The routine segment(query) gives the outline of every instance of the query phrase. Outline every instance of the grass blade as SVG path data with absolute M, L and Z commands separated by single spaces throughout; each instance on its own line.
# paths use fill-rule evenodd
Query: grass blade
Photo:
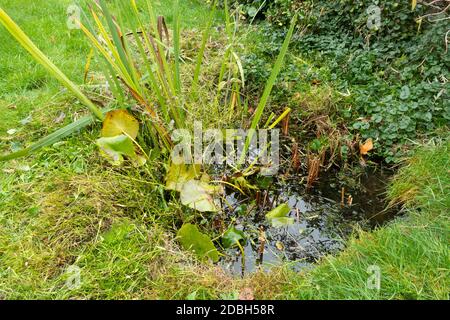
M 248 148 L 253 137 L 254 130 L 258 125 L 261 119 L 263 113 L 266 106 L 274 85 L 277 77 L 280 71 L 284 61 L 296 24 L 297 19 L 297 15 L 295 15 L 291 22 L 291 24 L 276 61 L 273 68 L 270 76 L 267 82 L 262 96 L 256 109 L 250 128 L 246 141 L 242 155 L 238 165 L 242 163 L 245 156 L 248 150 Z
M 28 147 L 19 151 L 5 155 L 0 155 L 0 161 L 6 161 L 26 156 L 44 147 L 50 146 L 77 131 L 86 127 L 91 124 L 95 122 L 95 118 L 90 115 L 82 118 L 54 132 Z
M 291 38 L 292 38 L 293 32 L 296 24 L 297 16 L 292 19 L 291 25 L 283 44 L 279 54 L 273 68 L 270 76 L 267 82 L 261 99 L 256 109 L 254 117 L 251 124 L 251 129 L 255 129 L 259 123 L 264 110 L 266 106 L 274 85 L 277 77 L 280 71 L 284 61 L 284 59 L 288 50 Z
M 180 68 L 180 25 L 179 4 L 179 0 L 175 0 L 174 3 L 174 28 L 173 32 L 174 42 L 174 59 L 175 69 L 174 80 L 176 92 L 177 95 L 179 95 L 181 91 Z
M 71 81 L 67 77 L 63 72 L 46 57 L 23 31 L 7 14 L 1 7 L 0 10 L 0 22 L 10 33 L 32 56 L 35 60 L 39 63 L 66 87 L 70 91 L 99 119 L 103 120 L 103 113 L 90 99 L 86 97 L 78 87 Z
M 198 84 L 201 68 L 202 64 L 207 41 L 210 34 L 212 25 L 214 18 L 216 10 L 217 1 L 214 1 L 213 7 L 210 13 L 206 28 L 204 31 L 200 48 L 196 63 L 193 80 L 191 88 L 191 93 L 195 94 Z

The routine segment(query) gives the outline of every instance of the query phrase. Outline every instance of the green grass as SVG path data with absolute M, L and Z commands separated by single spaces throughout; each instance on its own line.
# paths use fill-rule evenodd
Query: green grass
M 392 223 L 372 233 L 362 232 L 348 244 L 348 248 L 336 257 L 328 257 L 315 269 L 307 274 L 286 276 L 288 284 L 280 295 L 284 298 L 305 299 L 449 299 L 450 258 L 448 245 L 450 225 L 448 210 L 450 206 L 450 175 L 448 170 L 450 163 L 450 142 L 447 140 L 435 145 L 430 145 L 420 148 L 395 177 L 389 191 L 389 197 L 397 202 L 401 201 L 405 207 L 405 215 Z M 367 281 L 370 275 L 368 268 L 373 265 L 378 266 L 381 273 L 381 286 L 379 291 L 367 287 Z
M 84 70 L 90 48 L 88 41 L 81 30 L 68 30 L 66 9 L 75 2 L 71 0 L 51 0 L 40 2 L 29 0 L 2 0 L 0 5 L 16 22 L 35 43 L 70 79 L 79 84 L 83 84 Z M 0 97 L 0 136 L 4 136 L 7 130 L 17 128 L 17 122 L 26 117 L 38 105 L 48 102 L 53 95 L 58 93 L 61 89 L 58 81 L 53 78 L 39 65 L 31 57 L 2 27 L 0 33 Z M 200 0 L 180 1 L 181 19 L 181 26 L 185 28 L 200 28 L 206 25 L 208 17 L 208 11 Z M 165 16 L 169 25 L 173 22 L 172 14 L 173 0 L 153 1 L 157 14 Z M 91 64 L 95 71 L 95 63 Z M 141 0 L 136 2 L 141 3 L 146 2 Z M 216 17 L 220 19 L 221 13 Z

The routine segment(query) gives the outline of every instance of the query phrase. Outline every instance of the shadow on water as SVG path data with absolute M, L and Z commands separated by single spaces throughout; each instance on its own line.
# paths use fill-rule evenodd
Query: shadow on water
M 225 211 L 227 220 L 231 219 L 236 222 L 236 228 L 244 231 L 249 236 L 244 247 L 244 257 L 238 248 L 228 249 L 226 257 L 222 258 L 220 263 L 223 268 L 234 274 L 244 274 L 254 271 L 258 268 L 267 269 L 272 266 L 287 262 L 296 270 L 312 267 L 315 262 L 321 257 L 328 254 L 334 254 L 343 249 L 348 238 L 357 227 L 364 230 L 370 230 L 392 219 L 395 215 L 395 210 L 385 210 L 387 205 L 384 199 L 384 194 L 390 173 L 377 171 L 363 173 L 360 177 L 357 186 L 349 187 L 334 173 L 323 174 L 318 182 L 312 190 L 306 190 L 302 181 L 291 176 L 288 180 L 282 182 L 275 180 L 263 188 L 258 200 L 249 203 L 248 199 L 242 199 L 237 193 L 228 190 L 227 198 L 227 208 L 233 208 Z M 295 220 L 294 224 L 279 228 L 272 227 L 265 219 L 265 214 L 272 208 L 283 203 L 287 203 L 291 209 L 289 215 Z

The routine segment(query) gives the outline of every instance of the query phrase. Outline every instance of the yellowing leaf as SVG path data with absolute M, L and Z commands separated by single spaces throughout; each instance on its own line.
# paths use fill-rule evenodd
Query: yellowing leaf
M 219 207 L 218 201 L 214 198 L 214 194 L 221 192 L 221 187 L 212 186 L 207 183 L 201 181 L 195 180 L 190 180 L 183 184 L 180 194 L 180 199 L 182 204 L 201 212 L 217 212 Z
M 360 154 L 363 155 L 367 155 L 367 153 L 373 149 L 373 142 L 371 138 L 370 138 L 366 140 L 366 142 L 362 145 L 360 145 Z
M 198 230 L 197 226 L 187 223 L 182 226 L 178 232 L 177 235 L 181 244 L 185 250 L 192 250 L 198 257 L 203 259 L 208 258 L 215 262 L 219 261 L 219 254 L 212 241 L 208 235 L 202 233 Z
M 133 141 L 129 137 L 125 135 L 119 135 L 114 137 L 104 137 L 97 140 L 96 142 L 100 149 L 102 155 L 106 157 L 113 165 L 121 165 L 124 160 L 123 155 L 134 161 L 139 165 L 143 165 L 146 160 L 142 157 L 136 154 Z
M 169 168 L 166 178 L 166 189 L 181 192 L 183 185 L 188 181 L 194 179 L 199 175 L 200 171 L 200 165 L 177 164 L 174 162 L 172 162 Z
M 412 0 L 412 10 L 414 10 L 417 4 L 417 0 Z
M 129 113 L 125 110 L 115 110 L 107 113 L 104 121 L 102 131 L 101 133 L 102 137 L 113 137 L 124 134 L 134 139 L 136 138 L 139 130 L 139 124 L 137 120 Z
M 284 251 L 285 248 L 283 243 L 281 241 L 277 241 L 276 244 L 275 243 L 277 249 L 281 251 Z

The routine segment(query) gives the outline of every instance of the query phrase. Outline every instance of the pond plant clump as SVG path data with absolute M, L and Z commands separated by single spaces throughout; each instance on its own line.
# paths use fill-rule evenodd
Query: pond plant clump
M 102 121 L 102 129 L 96 142 L 101 154 L 112 166 L 121 166 L 127 161 L 138 168 L 156 160 L 166 162 L 167 173 L 164 182 L 166 191 L 179 193 L 179 202 L 199 213 L 217 212 L 221 209 L 216 202 L 225 183 L 239 190 L 245 187 L 245 175 L 251 175 L 258 171 L 254 163 L 250 163 L 244 158 L 251 145 L 252 139 L 250 135 L 242 136 L 243 141 L 242 159 L 233 170 L 241 177 L 235 181 L 211 181 L 206 171 L 206 166 L 190 164 L 192 159 L 185 159 L 180 163 L 175 155 L 177 146 L 183 138 L 182 134 L 193 130 L 188 124 L 199 115 L 216 109 L 218 114 L 225 112 L 230 113 L 230 120 L 236 120 L 234 114 L 244 114 L 248 103 L 240 92 L 245 85 L 245 77 L 240 59 L 235 51 L 237 22 L 230 16 L 229 11 L 225 10 L 226 49 L 220 62 L 215 85 L 200 83 L 206 45 L 211 34 L 215 10 L 214 5 L 203 33 L 198 54 L 194 61 L 194 71 L 190 78 L 182 72 L 181 34 L 179 3 L 174 1 L 172 30 L 168 28 L 164 17 L 156 16 L 151 1 L 147 1 L 145 9 L 138 7 L 134 0 L 127 3 L 116 1 L 117 15 L 113 15 L 105 0 L 91 2 L 87 9 L 90 19 L 84 22 L 76 21 L 100 58 L 101 71 L 114 99 L 112 103 L 103 108 L 95 103 L 34 45 L 32 41 L 4 11 L 0 11 L 0 20 L 5 27 L 28 52 L 86 106 L 92 114 L 81 119 L 57 131 L 24 149 L 2 156 L 0 160 L 10 160 L 27 155 L 45 146 L 49 146 L 87 126 Z M 277 119 L 273 118 L 264 125 L 261 120 L 276 78 L 282 66 L 294 29 L 296 16 L 292 24 L 248 129 L 252 132 L 259 128 L 274 128 L 289 112 L 284 112 Z M 200 232 L 195 225 L 184 223 L 177 233 L 182 246 L 214 261 L 218 261 L 218 252 L 208 236 Z M 232 227 L 223 234 L 223 243 L 230 246 L 239 245 Z M 209 117 L 209 121 L 220 129 L 226 124 L 219 118 Z M 143 23 L 143 11 L 149 23 Z M 214 90 L 215 94 L 205 93 L 204 90 Z
M 242 275 L 286 262 L 290 271 L 305 270 L 328 254 L 334 254 L 347 246 L 347 241 L 390 221 L 398 211 L 395 205 L 387 206 L 385 195 L 386 182 L 392 171 L 389 164 L 398 162 L 410 152 L 413 139 L 435 137 L 447 129 L 449 118 L 447 64 L 448 32 L 440 21 L 449 18 L 445 1 L 398 3 L 394 1 L 375 2 L 369 7 L 365 1 L 296 1 L 232 0 L 206 1 L 210 9 L 202 31 L 182 31 L 180 0 L 174 0 L 170 18 L 157 15 L 153 1 L 91 0 L 83 4 L 83 17 L 72 22 L 91 46 L 84 72 L 84 81 L 90 76 L 105 91 L 101 100 L 87 86 L 78 86 L 46 56 L 4 10 L 0 7 L 0 22 L 25 50 L 89 111 L 72 123 L 25 147 L 0 156 L 0 161 L 14 161 L 50 146 L 65 147 L 60 141 L 89 128 L 97 133 L 91 149 L 110 180 L 126 177 L 128 191 L 145 184 L 137 200 L 111 205 L 115 212 L 119 206 L 127 216 L 142 215 L 139 220 L 156 234 L 143 232 L 144 227 L 123 222 L 112 227 L 99 249 L 99 257 L 114 241 L 122 241 L 138 257 L 145 236 L 157 238 L 154 250 L 149 255 L 156 254 L 166 240 L 148 217 L 159 210 L 164 211 L 158 218 L 186 254 L 192 254 L 201 265 L 218 264 L 223 270 Z M 109 228 L 110 220 L 102 216 L 97 230 L 86 229 L 81 235 L 104 231 L 103 220 Z M 111 201 L 111 191 L 100 181 L 96 186 Z M 99 214 L 101 200 L 91 202 Z M 173 258 L 173 250 L 168 249 L 170 259 L 183 260 L 184 256 Z M 75 196 L 86 196 L 80 187 Z M 110 181 L 106 185 L 114 189 L 119 187 Z M 61 264 L 68 263 L 72 258 L 65 257 Z M 58 209 L 62 205 L 44 204 Z M 219 11 L 224 19 L 217 22 Z M 78 229 L 69 235 L 77 237 Z M 147 211 L 145 206 L 158 207 Z

